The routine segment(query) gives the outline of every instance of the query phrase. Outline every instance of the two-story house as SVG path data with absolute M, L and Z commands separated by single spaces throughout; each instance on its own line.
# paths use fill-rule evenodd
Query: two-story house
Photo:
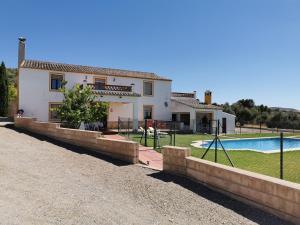
M 63 94 L 59 91 L 63 81 L 67 81 L 66 87 L 71 88 L 76 84 L 91 85 L 98 97 L 98 101 L 109 102 L 109 109 L 107 123 L 108 128 L 117 128 L 119 118 L 130 118 L 133 123 L 133 128 L 138 129 L 139 121 L 146 119 L 151 119 L 167 121 L 171 121 L 171 80 L 157 75 L 153 73 L 96 67 L 58 63 L 48 62 L 36 60 L 29 60 L 25 58 L 25 38 L 19 38 L 18 71 L 18 108 L 24 110 L 24 116 L 34 117 L 41 121 L 57 121 L 57 117 L 55 111 L 51 110 L 61 104 L 63 100 Z
M 106 123 L 108 129 L 117 128 L 119 119 L 129 121 L 133 129 L 137 130 L 139 126 L 145 119 L 149 119 L 163 121 L 175 121 L 179 123 L 181 129 L 196 132 L 209 133 L 213 132 L 213 123 L 219 122 L 222 127 L 221 133 L 235 133 L 235 116 L 227 113 L 223 112 L 221 108 L 213 105 L 211 101 L 211 92 L 206 92 L 203 104 L 197 99 L 196 92 L 190 93 L 185 93 L 171 92 L 171 88 L 172 80 L 159 76 L 154 73 L 124 70 L 107 68 L 48 62 L 37 60 L 29 60 L 25 58 L 25 38 L 19 38 L 18 69 L 18 108 L 24 111 L 23 115 L 36 118 L 40 121 L 58 121 L 57 115 L 52 109 L 57 107 L 63 102 L 63 94 L 58 90 L 61 88 L 63 81 L 67 81 L 66 88 L 72 88 L 75 84 L 86 85 L 90 85 L 97 96 L 98 101 L 109 103 L 109 111 Z

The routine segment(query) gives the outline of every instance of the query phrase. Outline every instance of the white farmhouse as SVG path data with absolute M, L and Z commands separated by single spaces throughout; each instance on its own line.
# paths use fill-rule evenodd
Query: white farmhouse
M 86 66 L 56 63 L 25 59 L 25 39 L 19 38 L 19 74 L 18 78 L 19 96 L 18 104 L 20 109 L 24 110 L 24 116 L 34 117 L 41 121 L 56 121 L 57 117 L 51 108 L 55 108 L 61 104 L 63 100 L 63 95 L 59 90 L 63 80 L 67 81 L 66 88 L 71 88 L 76 84 L 84 84 L 91 85 L 98 96 L 99 101 L 109 102 L 109 111 L 107 121 L 107 128 L 116 128 L 118 123 L 118 118 L 132 118 L 134 130 L 138 128 L 138 122 L 146 119 L 150 119 L 167 121 L 171 121 L 171 109 L 170 105 L 171 93 L 171 80 L 152 73 L 133 71 Z
M 36 118 L 40 121 L 58 121 L 56 114 L 52 109 L 57 107 L 63 102 L 63 95 L 59 90 L 63 81 L 67 81 L 66 87 L 71 88 L 76 84 L 91 85 L 98 97 L 98 101 L 109 102 L 109 108 L 108 117 L 106 123 L 108 129 L 117 128 L 119 118 L 130 118 L 133 129 L 137 130 L 140 123 L 146 119 L 165 121 L 171 121 L 172 119 L 180 123 L 183 130 L 188 126 L 193 132 L 200 131 L 197 120 L 203 117 L 203 112 L 207 113 L 209 119 L 220 119 L 224 122 L 224 118 L 229 116 L 219 109 L 208 104 L 205 111 L 194 105 L 187 104 L 188 99 L 196 101 L 196 95 L 188 98 L 171 92 L 171 88 L 172 80 L 158 75 L 154 73 L 95 67 L 41 61 L 39 60 L 29 60 L 25 58 L 25 38 L 19 38 L 18 71 L 18 108 L 24 111 L 24 116 L 32 117 Z M 230 120 L 226 121 L 227 127 L 223 132 L 229 131 L 228 127 L 234 127 L 234 119 L 230 116 Z

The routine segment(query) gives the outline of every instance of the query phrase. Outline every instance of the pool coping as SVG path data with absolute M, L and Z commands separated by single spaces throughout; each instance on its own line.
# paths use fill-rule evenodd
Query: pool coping
M 256 152 L 269 154 L 272 153 L 276 153 L 280 152 L 280 149 L 276 150 L 265 151 L 261 151 L 254 149 L 225 149 L 228 151 L 252 151 Z M 213 141 L 213 139 L 207 139 L 209 140 L 205 140 L 193 141 L 190 145 L 196 148 L 206 148 L 201 146 L 207 142 Z M 262 137 L 260 138 L 237 138 L 225 139 L 221 139 L 221 141 L 225 141 L 242 140 L 261 139 L 274 139 L 279 137 Z M 284 149 L 284 152 L 293 151 L 300 151 L 300 148 L 287 148 L 289 149 Z M 300 139 L 300 138 L 296 136 L 291 136 L 293 137 L 285 137 L 285 139 Z M 223 150 L 222 148 L 218 148 L 218 150 Z

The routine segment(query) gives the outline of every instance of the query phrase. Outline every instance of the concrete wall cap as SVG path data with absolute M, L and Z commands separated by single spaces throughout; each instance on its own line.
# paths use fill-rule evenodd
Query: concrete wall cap
M 272 177 L 265 175 L 249 171 L 224 165 L 217 163 L 205 160 L 190 156 L 191 157 L 186 157 L 186 160 L 190 160 L 194 161 L 211 166 L 229 171 L 240 174 L 244 176 L 253 177 L 257 179 L 258 179 L 274 183 L 281 185 L 289 186 L 289 187 L 300 190 L 300 184 L 295 183 L 288 181 L 279 179 L 279 178 Z

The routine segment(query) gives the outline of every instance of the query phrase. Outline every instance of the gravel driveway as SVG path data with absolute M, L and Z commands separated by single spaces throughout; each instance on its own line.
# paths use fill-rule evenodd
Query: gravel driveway
M 170 176 L 135 165 L 127 165 L 73 146 L 61 144 L 38 136 L 33 136 L 7 128 L 0 127 L 0 185 L 1 189 L 0 196 L 0 224 L 119 224 L 134 224 L 138 225 L 149 224 L 181 224 L 185 225 L 196 224 L 287 224 L 277 218 L 261 211 L 245 205 L 210 190 L 201 185 L 182 178 Z

